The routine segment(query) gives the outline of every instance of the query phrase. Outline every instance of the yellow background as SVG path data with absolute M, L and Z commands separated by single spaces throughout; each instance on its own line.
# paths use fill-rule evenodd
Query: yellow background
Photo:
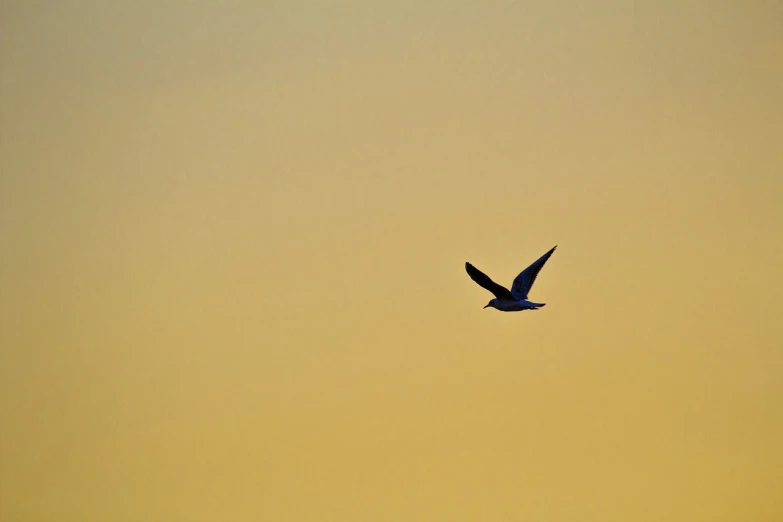
M 588 2 L 265 1 L 5 2 L 0 7 L 0 514 L 1 522 L 244 521 L 684 521 L 778 522 L 783 519 L 783 6 L 776 1 Z M 554 244 L 559 245 L 529 296 L 548 305 L 539 312 L 505 313 L 480 308 L 493 296 L 470 281 L 462 265 L 469 260 L 503 285 Z

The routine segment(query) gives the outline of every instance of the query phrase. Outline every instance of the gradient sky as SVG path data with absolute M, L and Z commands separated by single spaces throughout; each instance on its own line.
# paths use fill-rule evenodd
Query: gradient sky
M 521 2 L 427 1 L 68 2 L 0 2 L 0 520 L 7 522 L 417 521 L 776 522 L 783 519 L 783 6 L 775 1 Z M 468 260 L 504 284 L 553 245 L 559 245 L 529 296 L 549 305 L 541 311 L 507 314 L 481 308 L 492 296 L 469 280 L 462 265 Z

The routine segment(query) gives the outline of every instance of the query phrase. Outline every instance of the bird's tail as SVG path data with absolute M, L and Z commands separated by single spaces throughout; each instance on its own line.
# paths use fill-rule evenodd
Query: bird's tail
M 545 303 L 530 303 L 533 305 L 532 309 L 535 310 L 545 306 L 547 304 Z

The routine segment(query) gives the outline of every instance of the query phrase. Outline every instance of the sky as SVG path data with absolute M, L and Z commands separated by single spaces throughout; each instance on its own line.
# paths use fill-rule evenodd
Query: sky
M 3 522 L 424 521 L 776 522 L 783 519 L 783 264 L 783 5 L 773 1 L 350 1 L 26 2 L 0 1 L 0 518 Z M 529 297 L 548 306 L 536 312 L 503 313 L 483 307 L 492 296 L 469 279 L 463 265 L 468 260 L 503 284 L 556 244 Z

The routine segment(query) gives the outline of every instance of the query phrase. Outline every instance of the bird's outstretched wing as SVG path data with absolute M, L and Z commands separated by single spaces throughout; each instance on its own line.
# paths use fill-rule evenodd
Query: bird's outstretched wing
M 511 289 L 511 293 L 516 300 L 527 299 L 528 294 L 539 272 L 557 247 L 555 246 L 519 274 L 514 280 Z
M 511 292 L 507 289 L 491 280 L 491 278 L 472 265 L 468 262 L 465 263 L 465 268 L 469 276 L 479 285 L 494 294 L 496 298 L 504 300 L 513 299 Z

